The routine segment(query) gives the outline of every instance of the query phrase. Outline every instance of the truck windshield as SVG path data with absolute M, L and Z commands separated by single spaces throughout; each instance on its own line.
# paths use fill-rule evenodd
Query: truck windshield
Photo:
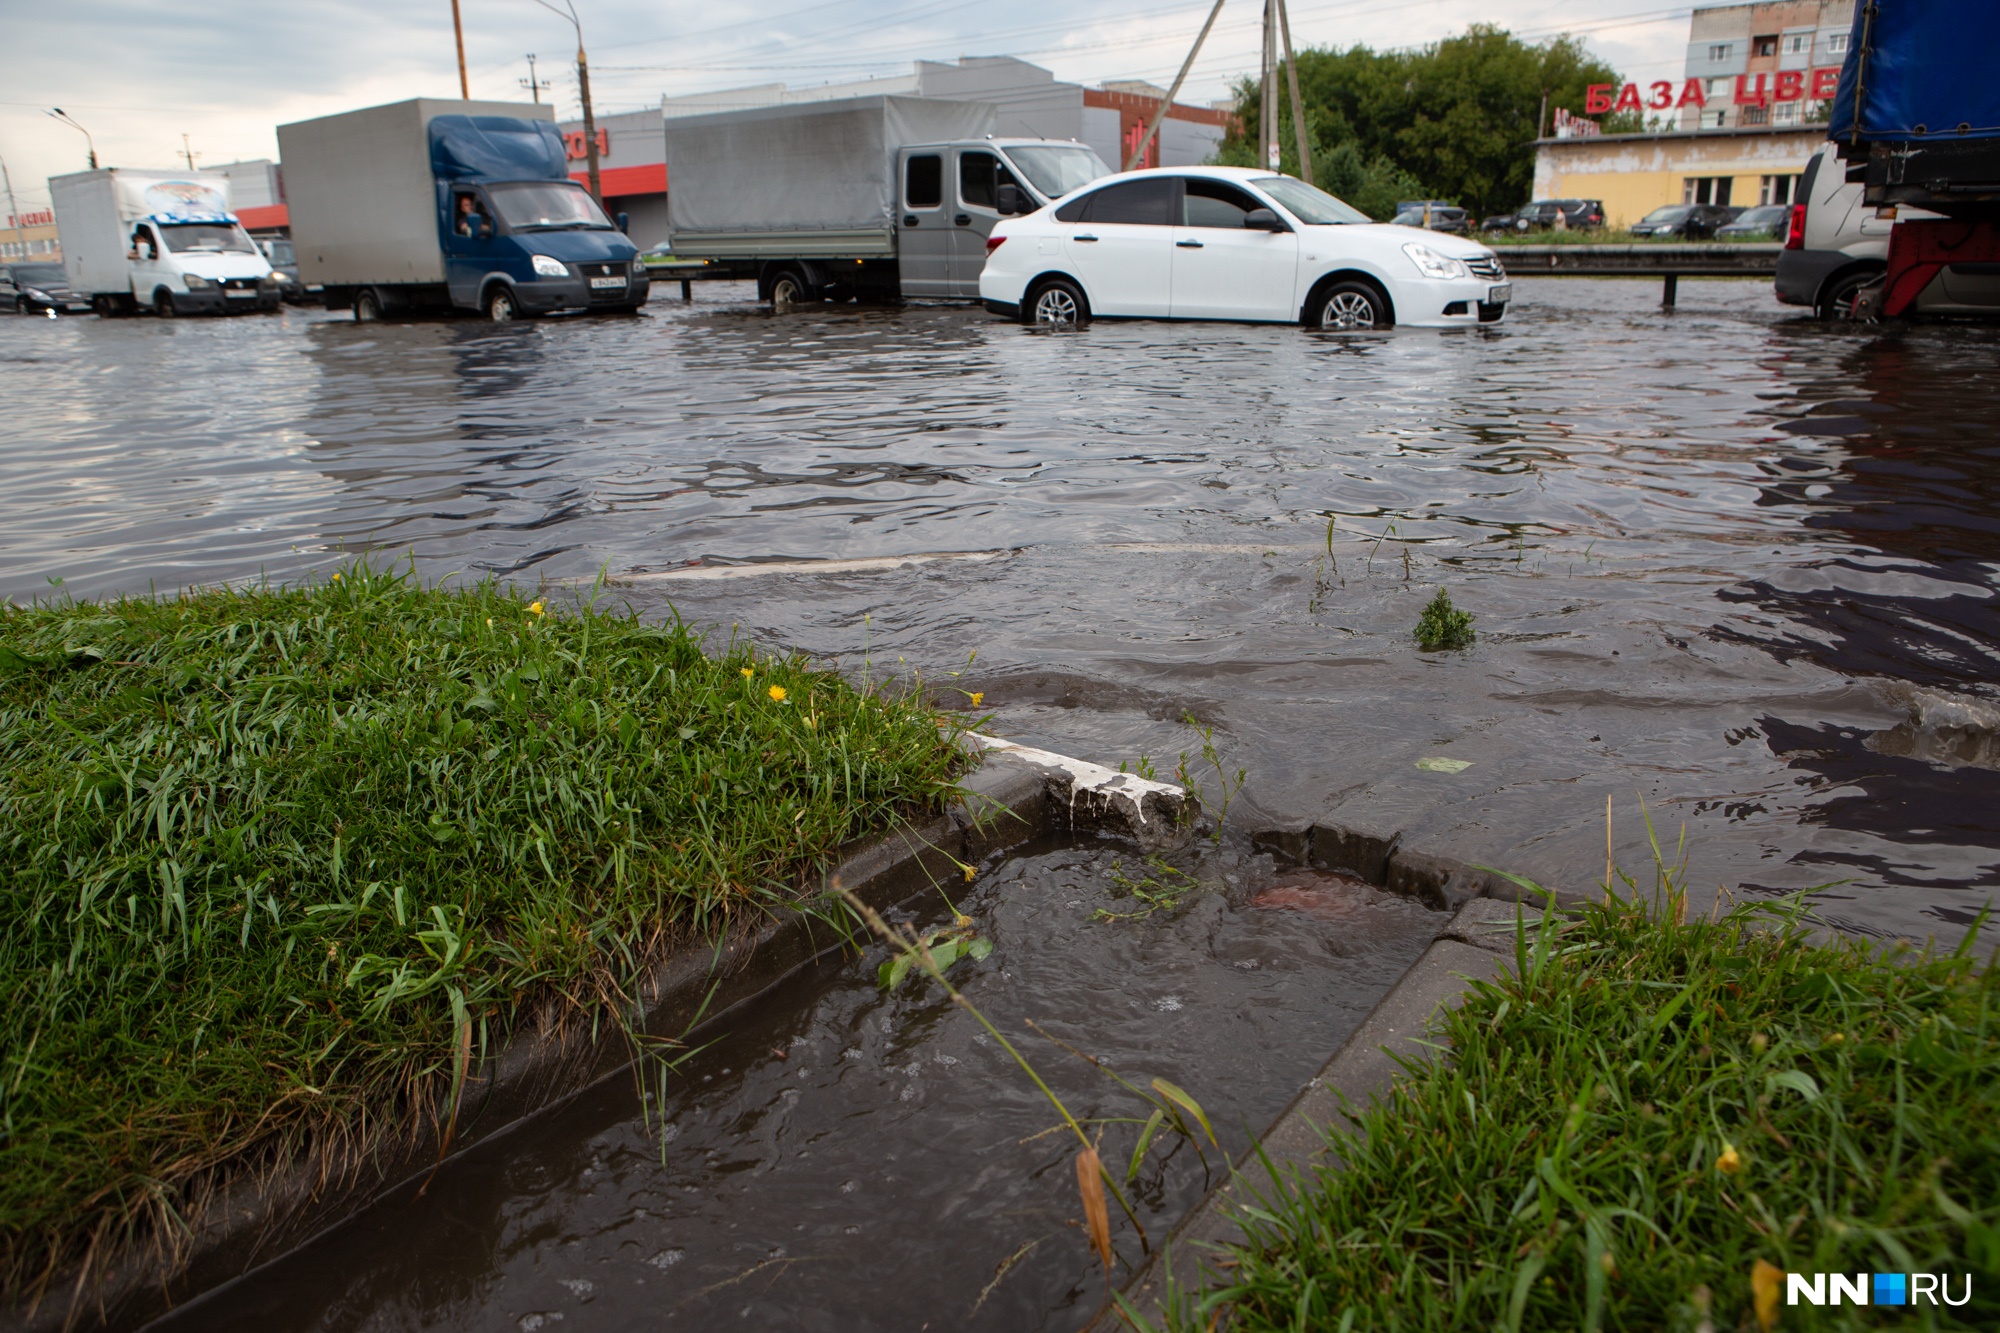
M 226 224 L 190 223 L 161 225 L 160 230 L 167 248 L 175 253 L 210 253 L 253 254 L 259 253 L 247 234 L 237 227 Z
M 1047 199 L 1055 199 L 1100 178 L 1114 173 L 1092 149 L 1079 145 L 1010 145 L 1005 152 L 1037 192 Z
M 1277 176 L 1253 178 L 1250 182 L 1278 201 L 1301 222 L 1308 225 L 1367 223 L 1373 219 L 1333 196 L 1294 178 Z
M 574 183 L 549 181 L 495 185 L 487 187 L 496 211 L 510 230 L 583 228 L 612 230 L 612 225 L 586 191 Z

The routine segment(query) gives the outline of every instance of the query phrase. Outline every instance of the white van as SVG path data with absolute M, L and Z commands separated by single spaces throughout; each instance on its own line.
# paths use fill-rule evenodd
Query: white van
M 1856 319 L 1859 301 L 1864 319 L 1868 303 L 1886 273 L 1890 234 L 1898 219 L 1933 219 L 1940 215 L 1906 206 L 1877 209 L 1864 204 L 1862 183 L 1848 183 L 1835 143 L 1826 142 L 1809 162 L 1800 180 L 1784 250 L 1780 253 L 1775 282 L 1776 299 L 1785 304 L 1812 307 L 1820 319 Z M 1920 293 L 1911 313 L 1957 315 L 2000 312 L 2000 273 L 1985 272 L 1993 265 L 1950 265 Z
M 101 314 L 118 314 L 144 307 L 164 316 L 277 309 L 283 290 L 267 259 L 230 210 L 228 178 L 212 173 L 175 173 L 105 169 L 51 178 L 49 183 L 69 285 Z

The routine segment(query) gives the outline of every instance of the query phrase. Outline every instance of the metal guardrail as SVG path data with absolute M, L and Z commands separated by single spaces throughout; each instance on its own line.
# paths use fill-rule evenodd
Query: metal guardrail
M 1777 243 L 1640 243 L 1616 244 L 1503 244 L 1492 246 L 1511 277 L 1659 277 L 1663 279 L 1662 306 L 1670 308 L 1676 304 L 1678 278 L 1685 276 L 1775 277 L 1778 258 L 1784 247 Z

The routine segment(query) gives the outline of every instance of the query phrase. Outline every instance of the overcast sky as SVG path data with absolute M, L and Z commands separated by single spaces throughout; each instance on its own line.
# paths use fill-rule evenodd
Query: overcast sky
M 0 0 L 6 75 L 0 79 L 0 149 L 23 211 L 47 204 L 46 177 L 86 166 L 84 136 L 43 114 L 59 105 L 90 130 L 104 165 L 165 166 L 179 162 L 185 133 L 199 164 L 276 155 L 276 124 L 416 96 L 455 96 L 458 84 L 448 0 Z M 661 96 L 758 83 L 822 84 L 900 72 L 916 59 L 1009 54 L 1046 66 L 1062 79 L 1093 85 L 1126 77 L 1169 83 L 1207 12 L 1207 0 L 901 0 L 575 0 L 590 54 L 597 110 L 637 110 Z M 1674 78 L 1682 70 L 1690 6 L 1662 7 L 1657 0 L 1291 0 L 1292 35 L 1297 46 L 1411 47 L 1490 21 L 1533 39 L 1571 30 L 1631 79 Z M 526 52 L 534 51 L 562 114 L 575 115 L 574 30 L 534 0 L 461 0 L 472 96 L 525 101 Z M 1261 0 L 1228 0 L 1181 97 L 1187 102 L 1219 98 L 1258 63 Z

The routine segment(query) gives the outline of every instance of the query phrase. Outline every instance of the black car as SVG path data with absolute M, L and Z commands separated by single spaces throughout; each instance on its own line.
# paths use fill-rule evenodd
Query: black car
M 1481 224 L 1481 231 L 1498 232 L 1505 231 L 1524 232 L 1553 229 L 1560 215 L 1566 228 L 1574 230 L 1598 229 L 1604 225 L 1605 216 L 1601 201 L 1571 198 L 1533 201 L 1514 212 L 1487 218 Z
M 301 283 L 294 244 L 288 239 L 280 237 L 262 240 L 258 242 L 279 281 L 281 298 L 287 304 L 304 304 L 310 299 L 317 301 L 319 294 L 316 290 L 310 290 Z
M 1734 220 L 1714 231 L 1716 239 L 1759 240 L 1782 239 L 1788 229 L 1791 207 L 1784 203 L 1747 208 Z
M 90 301 L 73 293 L 69 286 L 63 265 L 59 263 L 33 262 L 0 266 L 0 309 L 23 314 L 38 314 L 53 310 L 59 313 L 81 313 L 91 310 Z
M 1713 238 L 1718 229 L 1734 221 L 1743 210 L 1725 205 L 1699 204 L 1684 204 L 1660 207 L 1648 214 L 1630 229 L 1634 237 L 1690 239 L 1697 240 Z
M 1470 229 L 1470 218 L 1466 209 L 1440 203 L 1419 201 L 1413 205 L 1403 204 L 1391 220 L 1392 224 L 1433 230 L 1453 234 L 1466 234 Z M 1428 205 L 1428 222 L 1426 211 Z

